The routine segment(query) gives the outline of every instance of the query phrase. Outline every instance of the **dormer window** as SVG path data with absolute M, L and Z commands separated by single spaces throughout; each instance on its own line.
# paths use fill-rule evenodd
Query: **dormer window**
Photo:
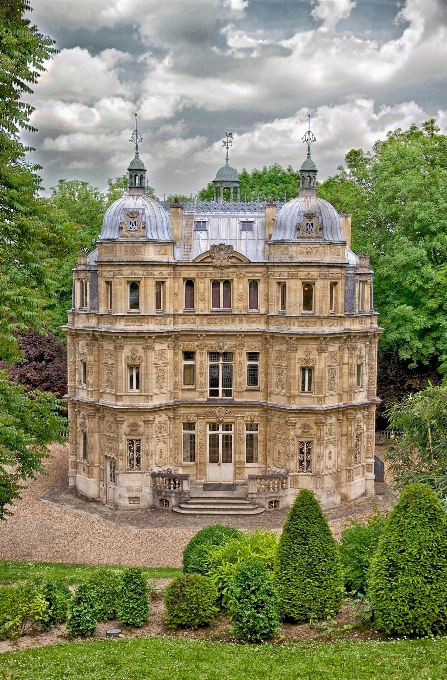
M 199 220 L 194 222 L 194 227 L 195 231 L 207 231 L 207 221 L 205 220 Z
M 241 221 L 240 224 L 240 230 L 243 231 L 253 231 L 254 226 L 254 222 L 252 221 Z

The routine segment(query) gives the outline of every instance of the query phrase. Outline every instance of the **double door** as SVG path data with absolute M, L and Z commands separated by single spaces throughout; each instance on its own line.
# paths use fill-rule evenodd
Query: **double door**
M 233 424 L 225 423 L 209 423 L 207 430 L 207 481 L 217 483 L 232 483 L 234 479 L 234 439 Z

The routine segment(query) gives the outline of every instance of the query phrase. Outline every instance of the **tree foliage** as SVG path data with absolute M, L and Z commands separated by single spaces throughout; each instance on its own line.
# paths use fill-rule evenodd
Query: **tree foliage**
M 415 484 L 405 488 L 398 502 L 393 509 L 380 538 L 378 548 L 372 560 L 369 576 L 368 596 L 373 606 L 375 626 L 386 633 L 419 637 L 433 634 L 444 633 L 447 629 L 447 521 L 446 514 L 434 492 L 427 485 Z
M 340 550 L 346 590 L 355 593 L 365 593 L 367 586 L 367 575 L 372 558 L 377 548 L 378 542 L 386 522 L 387 514 L 376 508 L 372 514 L 365 522 L 354 518 L 349 518 L 347 524 L 342 533 Z
M 211 546 L 218 546 L 225 545 L 231 538 L 237 538 L 241 536 L 241 532 L 237 529 L 223 525 L 215 524 L 204 528 L 199 531 L 190 539 L 183 552 L 183 573 L 207 573 L 209 564 L 210 554 L 207 549 Z
M 245 168 L 239 173 L 240 185 L 240 192 L 241 200 L 257 200 L 255 199 L 267 200 L 271 197 L 275 200 L 279 199 L 284 200 L 288 200 L 298 195 L 299 189 L 299 173 L 293 170 L 292 166 L 288 166 L 285 170 L 277 163 L 268 167 L 264 166 L 262 170 L 254 169 L 249 173 Z M 199 200 L 212 200 L 214 195 L 214 188 L 212 183 L 209 183 L 206 188 L 202 189 L 198 194 Z
M 438 358 L 442 371 L 447 370 L 447 323 L 445 315 L 447 304 L 447 137 L 440 132 L 433 118 L 420 127 L 413 125 L 406 131 L 399 129 L 389 133 L 385 141 L 377 142 L 370 153 L 352 149 L 346 156 L 346 169 L 340 168 L 338 174 L 319 185 L 318 194 L 333 203 L 339 211 L 343 209 L 352 214 L 353 230 L 353 249 L 359 252 L 369 252 L 375 274 L 375 306 L 380 312 L 380 323 L 386 328 L 381 340 L 381 348 L 397 351 L 401 359 L 411 360 L 412 364 L 429 362 L 432 357 Z
M 218 614 L 217 599 L 217 591 L 211 580 L 199 573 L 189 573 L 173 580 L 168 586 L 164 594 L 164 601 L 166 609 L 166 621 L 169 627 L 194 629 L 204 626 L 209 626 L 213 619 Z
M 285 522 L 279 542 L 275 571 L 275 583 L 279 598 L 279 613 L 281 618 L 299 622 L 321 620 L 338 612 L 343 596 L 343 575 L 338 547 L 319 504 L 311 491 L 303 488 L 297 496 Z
M 258 558 L 253 558 L 238 565 L 234 578 L 234 584 L 232 589 L 229 610 L 234 632 L 242 639 L 251 642 L 263 641 L 272 637 L 276 632 L 279 626 L 278 609 L 278 595 L 273 584 L 272 573 L 268 570 L 263 561 Z
M 98 613 L 97 602 L 95 593 L 88 583 L 80 583 L 69 604 L 66 626 L 69 633 L 74 637 L 86 637 L 94 635 L 96 630 Z
M 118 609 L 121 622 L 126 625 L 140 627 L 148 620 L 150 610 L 149 593 L 147 581 L 141 569 L 136 567 L 126 569 L 123 573 L 121 583 L 120 601 Z

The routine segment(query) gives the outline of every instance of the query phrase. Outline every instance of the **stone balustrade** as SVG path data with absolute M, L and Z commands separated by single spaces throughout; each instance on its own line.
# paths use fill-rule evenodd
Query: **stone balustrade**
M 283 491 L 287 491 L 289 483 L 289 478 L 287 474 L 274 473 L 270 474 L 262 474 L 248 475 L 248 493 L 275 493 Z

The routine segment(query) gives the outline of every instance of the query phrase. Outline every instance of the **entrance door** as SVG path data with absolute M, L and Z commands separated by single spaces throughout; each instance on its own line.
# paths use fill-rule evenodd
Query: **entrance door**
M 233 424 L 223 423 L 208 423 L 208 449 L 207 478 L 208 482 L 221 483 L 232 483 L 234 479 L 233 450 Z

